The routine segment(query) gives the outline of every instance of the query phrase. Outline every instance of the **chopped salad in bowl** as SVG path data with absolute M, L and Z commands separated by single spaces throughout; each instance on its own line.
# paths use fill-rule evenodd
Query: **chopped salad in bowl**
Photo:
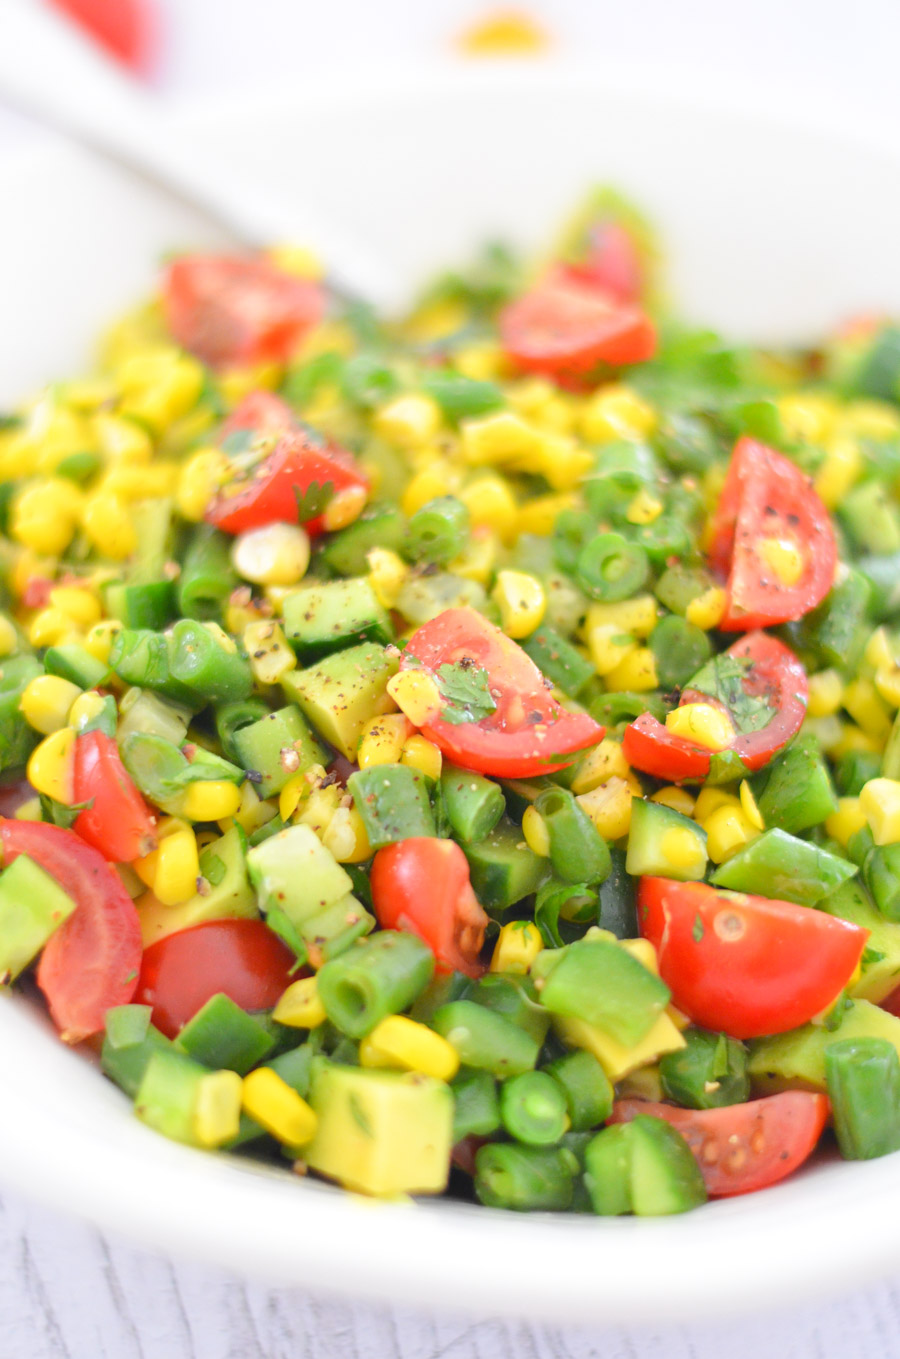
M 683 325 L 665 305 L 651 233 L 627 203 L 598 191 L 541 262 L 526 266 L 499 244 L 440 280 L 400 322 L 331 298 L 309 253 L 285 246 L 257 258 L 182 254 L 166 264 L 157 295 L 107 332 L 93 373 L 49 386 L 0 425 L 0 520 L 5 610 L 0 618 L 0 971 L 11 984 L 37 987 L 64 1042 L 89 1045 L 145 1124 L 184 1144 L 268 1160 L 375 1197 L 447 1193 L 498 1208 L 660 1216 L 776 1183 L 832 1138 L 845 1158 L 873 1158 L 900 1148 L 900 335 L 883 317 L 861 317 L 811 350 L 759 351 Z

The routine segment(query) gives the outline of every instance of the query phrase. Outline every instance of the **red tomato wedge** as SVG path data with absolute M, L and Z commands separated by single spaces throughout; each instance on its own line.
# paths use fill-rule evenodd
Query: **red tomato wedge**
M 92 804 L 77 816 L 73 828 L 80 837 L 101 852 L 106 859 L 119 863 L 127 863 L 152 851 L 156 845 L 156 820 L 121 762 L 115 739 L 96 729 L 77 736 L 74 755 L 74 791 L 76 803 L 88 802 Z
M 171 1039 L 214 994 L 224 993 L 245 1010 L 261 1010 L 271 1008 L 298 973 L 290 975 L 297 959 L 261 919 L 224 919 L 205 923 L 167 936 L 145 950 L 134 1001 L 153 1007 L 152 1022 Z
M 586 714 L 567 711 L 552 696 L 539 669 L 516 643 L 472 608 L 464 607 L 446 610 L 417 630 L 411 637 L 400 661 L 401 669 L 411 669 L 418 663 L 440 681 L 439 666 L 450 665 L 481 669 L 487 673 L 487 687 L 497 707 L 481 720 L 452 722 L 440 718 L 423 726 L 422 730 L 456 766 L 502 777 L 518 778 L 541 773 L 551 773 L 569 766 L 575 753 L 600 741 L 606 730 Z
M 574 377 L 588 372 L 601 363 L 617 366 L 636 363 L 651 358 L 657 345 L 654 324 L 638 306 L 624 303 L 596 286 L 560 268 L 553 271 L 530 291 L 504 308 L 499 317 L 500 336 L 505 351 L 521 369 L 554 377 Z
M 567 274 L 577 280 L 599 289 L 620 303 L 634 304 L 639 302 L 642 288 L 642 271 L 640 257 L 632 236 L 622 224 L 611 220 L 593 222 L 588 229 L 584 256 L 576 263 L 565 266 Z
M 259 434 L 277 434 L 297 427 L 293 412 L 288 404 L 274 393 L 264 390 L 253 390 L 241 400 L 221 427 L 218 437 L 220 444 L 234 434 L 249 431 Z
M 791 1175 L 810 1155 L 818 1143 L 829 1111 L 826 1095 L 803 1091 L 787 1091 L 738 1105 L 699 1111 L 636 1099 L 619 1100 L 615 1103 L 610 1123 L 626 1122 L 641 1114 L 665 1119 L 683 1136 L 695 1155 L 710 1197 L 734 1196 L 765 1188 Z
M 214 255 L 185 255 L 171 262 L 163 279 L 163 301 L 168 328 L 178 343 L 209 365 L 217 368 L 232 365 L 288 361 L 310 330 L 321 320 L 325 307 L 325 296 L 320 284 L 288 274 L 261 257 Z
M 742 1039 L 784 1032 L 806 1023 L 832 1003 L 849 980 L 859 962 L 869 931 L 819 911 L 780 900 L 720 890 L 701 882 L 684 883 L 658 877 L 644 877 L 638 889 L 638 919 L 641 933 L 657 950 L 660 974 L 671 990 L 673 1003 L 698 1025 Z
M 22 852 L 50 874 L 75 901 L 77 909 L 48 940 L 38 963 L 37 982 L 46 997 L 52 1018 L 65 1042 L 76 1043 L 102 1030 L 107 1009 L 130 1002 L 137 987 L 142 955 L 141 931 L 137 910 L 117 875 L 97 850 L 84 843 L 74 831 L 42 823 L 5 820 L 0 821 L 0 841 L 5 864 Z
M 788 743 L 800 728 L 806 714 L 808 686 L 805 670 L 793 652 L 776 638 L 757 630 L 737 640 L 723 656 L 748 663 L 742 675 L 729 679 L 721 657 L 703 667 L 694 680 L 707 688 L 686 687 L 681 696 L 680 705 L 701 702 L 718 706 L 727 712 L 737 733 L 729 749 L 736 752 L 749 772 L 757 771 Z M 623 739 L 623 752 L 632 766 L 654 776 L 677 782 L 704 778 L 710 771 L 711 757 L 709 749 L 672 733 L 650 713 L 644 713 L 626 728 Z
M 324 531 L 325 521 L 321 512 L 299 521 L 298 494 L 307 494 L 314 485 L 321 491 L 330 486 L 332 497 L 357 496 L 362 506 L 370 485 L 350 454 L 336 445 L 318 440 L 302 429 L 283 433 L 272 450 L 251 467 L 236 464 L 233 478 L 216 494 L 206 513 L 206 520 L 228 533 L 236 534 L 277 521 L 292 523 L 302 522 L 307 532 L 314 535 Z
M 412 837 L 379 850 L 373 860 L 370 878 L 374 912 L 382 928 L 414 933 L 426 943 L 435 955 L 438 971 L 459 971 L 476 978 L 484 971 L 479 956 L 489 918 L 477 900 L 471 886 L 468 863 L 462 849 L 454 841 L 429 837 Z
M 144 0 L 51 0 L 52 5 L 84 29 L 115 59 L 137 71 L 145 70 L 152 59 L 156 36 L 153 7 Z
M 737 441 L 715 515 L 710 562 L 726 578 L 727 606 L 719 626 L 725 631 L 744 631 L 798 619 L 819 604 L 832 587 L 837 559 L 836 540 L 828 512 L 805 474 L 786 457 L 748 436 Z M 790 568 L 791 559 L 796 563 L 796 575 Z M 778 571 L 779 560 L 789 563 Z

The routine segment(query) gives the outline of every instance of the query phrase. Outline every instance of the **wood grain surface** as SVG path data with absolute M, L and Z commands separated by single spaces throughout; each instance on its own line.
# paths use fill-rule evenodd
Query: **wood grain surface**
M 900 1355 L 900 1279 L 813 1307 L 731 1321 L 659 1328 L 572 1328 L 454 1317 L 452 1289 L 448 1288 L 447 1310 L 439 1315 L 318 1298 L 295 1289 L 269 1288 L 194 1263 L 176 1261 L 106 1238 L 87 1225 L 31 1204 L 7 1189 L 0 1199 L 0 1359 L 898 1359 Z M 852 1249 L 852 1243 L 835 1241 L 835 1250 Z

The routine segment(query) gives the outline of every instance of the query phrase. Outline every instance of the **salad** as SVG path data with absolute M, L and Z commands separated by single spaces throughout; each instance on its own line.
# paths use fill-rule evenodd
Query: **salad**
M 504 1209 L 663 1215 L 774 1184 L 830 1139 L 848 1159 L 900 1149 L 900 331 L 882 317 L 859 318 L 813 347 L 764 353 L 687 326 L 670 313 L 648 225 L 613 193 L 597 191 L 541 262 L 527 266 L 500 244 L 438 280 L 401 322 L 329 296 L 314 258 L 286 245 L 257 258 L 180 255 L 165 265 L 157 294 L 105 334 L 94 373 L 52 385 L 0 421 L 0 853 L 0 973 L 7 984 L 39 994 L 64 1042 L 87 1047 L 147 1125 L 190 1146 L 267 1159 L 372 1196 L 448 1193 Z

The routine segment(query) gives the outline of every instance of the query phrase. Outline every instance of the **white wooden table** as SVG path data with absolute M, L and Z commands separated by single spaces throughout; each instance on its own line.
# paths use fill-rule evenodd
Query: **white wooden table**
M 29 1203 L 4 1181 L 0 1165 L 0 1359 L 345 1359 L 617 1359 L 900 1359 L 900 1277 L 843 1298 L 776 1315 L 765 1308 L 749 1320 L 652 1329 L 581 1329 L 440 1316 L 313 1297 L 298 1290 L 267 1288 L 188 1261 L 170 1259 L 103 1236 L 91 1227 Z M 763 105 L 768 91 L 802 97 L 809 106 L 840 97 L 843 106 L 900 126 L 900 84 L 895 77 L 900 18 L 896 0 L 857 0 L 850 10 L 832 0 L 759 0 L 751 7 L 723 5 L 717 0 L 647 0 L 628 6 L 593 0 L 531 0 L 529 7 L 555 35 L 560 52 L 595 53 L 606 63 L 670 68 L 678 60 L 705 67 L 709 84 L 753 81 Z M 156 79 L 162 95 L 178 97 L 295 80 L 330 63 L 345 80 L 358 68 L 427 60 L 446 53 L 451 35 L 490 4 L 485 0 L 243 0 L 158 0 L 170 23 L 167 49 Z M 21 131 L 14 119 L 0 119 L 0 143 Z M 834 1240 L 835 1252 L 853 1251 L 853 1242 Z

